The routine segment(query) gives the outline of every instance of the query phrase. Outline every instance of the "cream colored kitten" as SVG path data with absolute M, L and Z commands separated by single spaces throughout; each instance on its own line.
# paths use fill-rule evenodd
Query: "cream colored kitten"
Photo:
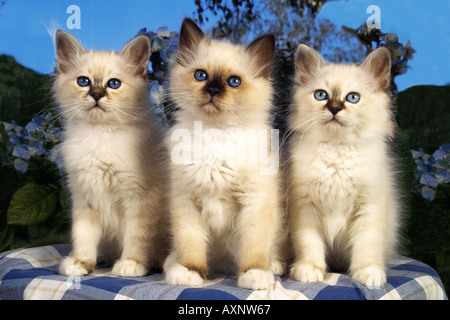
M 389 258 L 395 251 L 399 221 L 399 198 L 388 141 L 393 138 L 395 126 L 388 93 L 391 61 L 389 51 L 383 47 L 371 53 L 361 65 L 326 64 L 317 52 L 305 45 L 299 45 L 296 61 L 297 86 L 293 101 L 290 128 L 294 136 L 290 145 L 290 158 L 288 202 L 290 231 L 296 256 L 291 271 L 291 277 L 299 281 L 308 282 L 323 280 L 327 270 L 344 272 L 348 270 L 353 278 L 369 287 L 380 287 L 386 282 L 385 267 Z
M 112 271 L 114 275 L 134 277 L 146 275 L 150 268 L 162 263 L 165 253 L 164 226 L 165 180 L 163 166 L 164 149 L 160 142 L 162 136 L 151 116 L 146 79 L 148 61 L 150 54 L 150 40 L 145 36 L 140 36 L 130 41 L 119 53 L 99 51 L 85 51 L 75 38 L 62 30 L 56 33 L 57 69 L 54 85 L 54 95 L 64 119 L 64 137 L 61 147 L 72 203 L 72 239 L 73 251 L 60 265 L 60 273 L 71 276 L 86 275 L 94 270 L 98 257 L 114 263 Z
M 284 266 L 276 249 L 278 245 L 275 241 L 280 219 L 278 192 L 278 153 L 269 146 L 278 140 L 277 132 L 272 132 L 268 122 L 272 91 L 270 79 L 271 64 L 274 52 L 274 38 L 268 35 L 257 39 L 246 48 L 223 41 L 209 40 L 192 20 L 186 19 L 181 28 L 178 61 L 171 71 L 170 95 L 180 111 L 176 115 L 177 122 L 169 134 L 167 141 L 171 155 L 171 184 L 170 195 L 171 225 L 173 236 L 173 249 L 164 265 L 167 282 L 171 284 L 198 286 L 203 284 L 209 270 L 238 274 L 238 286 L 253 289 L 263 289 L 275 283 L 271 268 L 278 274 L 284 273 Z

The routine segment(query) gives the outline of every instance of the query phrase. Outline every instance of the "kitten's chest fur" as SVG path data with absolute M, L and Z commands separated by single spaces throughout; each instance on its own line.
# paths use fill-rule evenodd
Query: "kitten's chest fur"
M 238 151 L 237 147 L 239 136 L 233 135 L 231 130 L 226 135 L 224 131 L 214 130 L 210 131 L 204 129 L 201 134 L 196 136 L 192 130 L 191 140 L 184 140 L 183 143 L 187 146 L 184 150 L 190 154 L 182 165 L 175 165 L 175 174 L 174 178 L 183 180 L 183 184 L 191 186 L 191 198 L 201 213 L 203 218 L 212 231 L 218 234 L 221 234 L 231 227 L 240 209 L 239 196 L 245 192 L 245 171 L 246 163 L 237 161 L 236 155 Z
M 122 191 L 130 191 L 130 188 L 136 189 L 135 185 L 139 178 L 138 162 L 133 151 L 134 143 L 128 133 L 120 132 L 112 130 L 107 130 L 99 126 L 95 127 L 84 126 L 83 129 L 79 128 L 68 129 L 62 149 L 65 165 L 69 175 L 69 184 L 73 193 L 84 196 L 88 203 L 100 211 L 109 211 L 113 209 L 112 203 L 120 201 Z
M 307 155 L 299 165 L 305 166 L 301 174 L 307 177 L 306 181 L 310 182 L 309 192 L 315 203 L 319 204 L 324 208 L 323 212 L 341 212 L 346 215 L 354 206 L 354 202 L 357 201 L 361 186 L 361 179 L 364 174 L 362 171 L 366 171 L 364 160 L 365 156 L 355 147 L 330 143 L 319 143 L 314 147 L 314 151 L 305 151 Z M 307 166 L 304 165 L 307 161 Z

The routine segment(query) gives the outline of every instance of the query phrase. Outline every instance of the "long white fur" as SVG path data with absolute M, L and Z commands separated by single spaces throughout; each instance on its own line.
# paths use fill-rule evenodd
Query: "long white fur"
M 180 110 L 177 115 L 177 122 L 168 134 L 167 143 L 169 152 L 182 149 L 191 155 L 184 163 L 171 162 L 171 189 L 170 194 L 171 226 L 174 239 L 172 251 L 164 265 L 167 283 L 192 286 L 202 285 L 206 279 L 188 264 L 194 264 L 203 271 L 219 271 L 238 275 L 238 286 L 253 289 L 263 289 L 274 284 L 273 272 L 284 273 L 284 268 L 274 247 L 276 235 L 281 219 L 279 208 L 277 172 L 265 176 L 261 171 L 268 165 L 260 162 L 236 161 L 239 145 L 246 136 L 238 134 L 250 129 L 271 133 L 268 120 L 272 90 L 269 79 L 256 77 L 252 67 L 252 58 L 243 47 L 225 42 L 201 39 L 189 55 L 181 53 L 181 59 L 190 58 L 189 63 L 175 64 L 171 74 L 171 95 Z M 195 82 L 193 75 L 196 69 L 207 70 L 211 76 L 215 74 L 239 75 L 243 84 L 238 90 L 227 88 L 226 96 L 220 99 L 221 112 L 205 112 L 201 105 L 206 102 L 202 84 Z M 256 151 L 270 152 L 270 145 L 255 141 L 255 145 L 246 145 Z M 192 139 L 175 139 L 177 132 L 186 133 Z M 196 137 L 195 123 L 201 123 L 202 133 Z M 200 158 L 193 145 L 195 138 L 199 144 Z M 216 136 L 227 137 L 226 143 Z
M 166 189 L 163 162 L 164 150 L 161 144 L 162 135 L 150 114 L 145 75 L 132 75 L 128 70 L 139 67 L 128 65 L 133 53 L 101 52 L 85 51 L 73 37 L 61 32 L 56 36 L 60 49 L 68 47 L 74 50 L 58 51 L 58 68 L 53 90 L 64 122 L 64 136 L 61 147 L 72 204 L 72 239 L 73 251 L 60 265 L 60 273 L 67 275 L 84 275 L 91 272 L 99 258 L 113 264 L 113 273 L 120 276 L 144 276 L 157 260 L 161 264 L 165 254 L 164 223 Z M 78 76 L 87 76 L 92 81 L 101 81 L 108 94 L 97 102 L 104 110 L 93 108 L 95 101 L 88 93 L 89 87 L 80 87 L 77 83 Z M 113 78 L 121 79 L 122 84 L 117 91 L 106 87 L 108 80 Z M 149 40 L 141 38 L 133 40 L 126 48 L 133 49 Z M 146 70 L 147 59 L 144 54 L 141 68 Z
M 379 85 L 368 61 L 360 66 L 327 64 L 311 49 L 301 45 L 298 54 L 311 55 L 318 63 L 310 75 L 299 74 L 301 68 L 297 67 L 298 83 L 294 97 L 290 122 L 293 138 L 290 145 L 290 166 L 288 176 L 288 197 L 290 232 L 296 255 L 291 271 L 291 277 L 302 282 L 322 281 L 331 264 L 346 268 L 354 278 L 369 287 L 381 287 L 386 281 L 385 270 L 386 264 L 397 248 L 400 205 L 401 199 L 398 191 L 392 156 L 387 142 L 393 137 L 395 127 L 388 94 Z M 333 118 L 331 112 L 325 108 L 326 101 L 317 101 L 314 97 L 314 92 L 319 89 L 325 90 L 331 98 L 332 91 L 341 93 L 339 100 L 344 101 L 347 94 L 357 91 L 362 99 L 355 105 L 345 101 L 345 108 L 335 116 L 341 123 L 326 123 Z M 302 76 L 308 77 L 302 83 Z

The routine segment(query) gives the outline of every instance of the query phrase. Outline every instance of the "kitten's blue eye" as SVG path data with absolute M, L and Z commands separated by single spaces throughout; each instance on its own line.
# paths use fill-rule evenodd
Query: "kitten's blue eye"
M 86 76 L 82 76 L 77 79 L 77 81 L 78 85 L 82 87 L 86 87 L 90 85 L 91 82 L 90 82 L 89 78 L 85 77 Z
M 110 79 L 108 82 L 107 86 L 113 89 L 118 89 L 121 85 L 121 84 L 120 80 L 116 79 Z
M 206 81 L 208 78 L 208 73 L 207 75 L 206 71 L 202 70 L 197 70 L 194 74 L 195 79 L 199 81 Z
M 347 95 L 346 100 L 351 103 L 354 104 L 358 103 L 360 100 L 360 95 L 357 93 L 351 93 Z
M 326 91 L 322 90 L 317 90 L 314 94 L 315 99 L 319 101 L 322 101 L 327 99 L 328 97 L 328 93 L 327 95 Z
M 234 76 L 230 77 L 227 81 L 227 84 L 231 87 L 235 88 L 240 86 L 241 84 L 241 80 L 240 78 L 236 76 Z

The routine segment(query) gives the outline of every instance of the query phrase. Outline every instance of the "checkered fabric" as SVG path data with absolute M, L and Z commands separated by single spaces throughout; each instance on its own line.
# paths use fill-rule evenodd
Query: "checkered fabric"
M 272 300 L 358 300 L 391 299 L 414 300 L 423 299 L 444 300 L 448 299 L 440 279 L 434 270 L 425 264 L 406 257 L 398 256 L 391 263 L 387 272 L 387 283 L 382 289 L 369 289 L 357 282 L 347 275 L 332 273 L 327 274 L 325 281 L 305 284 L 283 277 L 277 277 L 275 285 L 265 290 L 254 291 L 238 288 L 236 277 L 217 276 L 210 280 L 201 288 L 190 288 L 182 286 L 173 286 L 165 283 L 163 274 L 158 273 L 139 278 L 123 278 L 111 276 L 111 268 L 99 266 L 93 274 L 83 277 L 68 277 L 58 274 L 58 266 L 63 257 L 69 254 L 71 245 L 54 245 L 48 246 L 15 250 L 0 254 L 0 299 L 32 299 L 79 300 L 93 299 L 102 300 L 143 299 L 158 300 Z

